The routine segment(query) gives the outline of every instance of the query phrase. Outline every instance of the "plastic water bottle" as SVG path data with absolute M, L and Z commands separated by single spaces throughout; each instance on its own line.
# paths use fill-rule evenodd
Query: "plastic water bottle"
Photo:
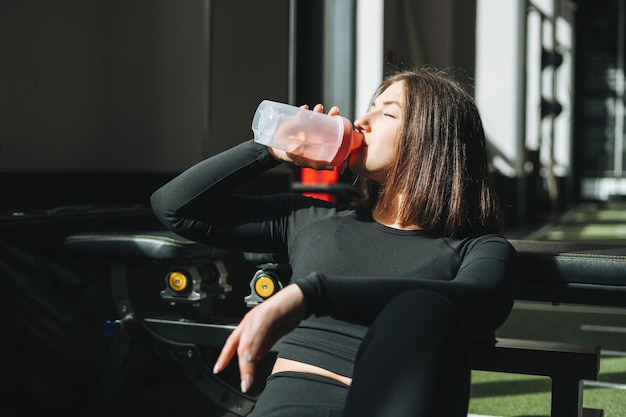
M 303 109 L 287 104 L 265 100 L 260 103 L 255 113 L 252 124 L 252 128 L 256 142 L 313 160 L 337 166 L 347 159 L 351 151 L 361 146 L 363 139 L 363 135 L 353 129 L 351 121 L 341 116 L 330 116 L 326 114 Z

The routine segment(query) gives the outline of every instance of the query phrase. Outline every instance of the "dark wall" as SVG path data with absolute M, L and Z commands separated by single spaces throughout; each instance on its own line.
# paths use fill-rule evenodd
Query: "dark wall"
M 273 0 L 266 2 L 191 0 L 180 2 L 161 0 L 136 0 L 131 2 L 116 0 L 67 0 L 55 2 L 34 0 L 27 2 L 0 2 L 0 48 L 3 54 L 0 77 L 3 81 L 0 102 L 0 211 L 18 208 L 47 208 L 59 205 L 86 204 L 146 203 L 146 197 L 166 179 L 208 156 L 251 138 L 250 124 L 255 108 L 262 99 L 286 100 L 288 93 L 289 0 Z

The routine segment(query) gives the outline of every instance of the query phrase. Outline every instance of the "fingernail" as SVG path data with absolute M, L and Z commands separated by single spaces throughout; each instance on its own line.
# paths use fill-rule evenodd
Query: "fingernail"
M 218 374 L 220 371 L 220 366 L 219 362 L 216 362 L 213 368 L 213 374 Z
M 241 382 L 241 391 L 242 393 L 246 393 L 248 390 L 251 384 L 251 379 L 250 375 L 246 375 L 244 379 Z

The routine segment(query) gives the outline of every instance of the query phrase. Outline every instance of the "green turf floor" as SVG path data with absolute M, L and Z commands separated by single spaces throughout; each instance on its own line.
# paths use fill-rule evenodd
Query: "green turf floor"
M 549 378 L 475 371 L 473 375 L 472 394 L 470 405 L 470 412 L 477 415 L 527 417 L 550 416 L 550 382 Z M 600 409 L 604 410 L 604 417 L 623 417 L 626 410 L 626 385 L 613 383 L 613 387 L 599 386 L 585 384 L 583 390 L 583 406 L 587 408 Z M 600 379 L 602 381 L 617 379 L 623 381 L 626 374 L 626 357 L 602 357 Z
M 583 407 L 604 410 L 604 417 L 626 417 L 626 299 L 623 308 L 614 308 L 567 305 L 554 306 L 548 303 L 517 302 L 509 318 L 496 334 L 500 337 L 505 337 L 600 345 L 602 350 L 599 381 L 586 381 L 583 390 Z M 472 375 L 472 392 L 470 404 L 470 414 L 477 415 L 511 417 L 537 417 L 550 416 L 550 378 L 479 371 L 474 371 Z M 605 243 L 626 244 L 626 202 L 584 203 L 562 217 L 559 222 L 541 228 L 528 235 L 524 239 L 559 241 L 582 241 L 590 243 Z
M 604 417 L 626 417 L 626 309 L 567 305 L 553 306 L 545 303 L 517 302 L 511 315 L 507 321 L 498 331 L 496 336 L 588 344 L 599 344 L 602 348 L 599 380 L 586 382 L 583 389 L 583 407 L 604 410 Z M 472 392 L 470 406 L 470 413 L 478 415 L 511 417 L 550 416 L 550 378 L 490 372 L 474 371 L 472 375 Z
M 607 202 L 599 203 L 591 202 L 582 204 L 563 216 L 561 220 L 555 224 L 548 225 L 532 233 L 528 238 L 533 239 L 555 241 L 579 241 L 591 243 L 605 243 L 626 244 L 626 202 Z

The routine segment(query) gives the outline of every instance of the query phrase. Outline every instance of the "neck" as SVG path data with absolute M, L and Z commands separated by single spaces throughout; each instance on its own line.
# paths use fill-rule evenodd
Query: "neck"
M 372 216 L 375 221 L 386 226 L 403 230 L 418 230 L 422 228 L 418 225 L 404 223 L 399 217 L 399 212 L 398 208 L 402 201 L 401 196 L 392 207 L 382 207 L 380 203 L 377 203 L 372 210 Z

